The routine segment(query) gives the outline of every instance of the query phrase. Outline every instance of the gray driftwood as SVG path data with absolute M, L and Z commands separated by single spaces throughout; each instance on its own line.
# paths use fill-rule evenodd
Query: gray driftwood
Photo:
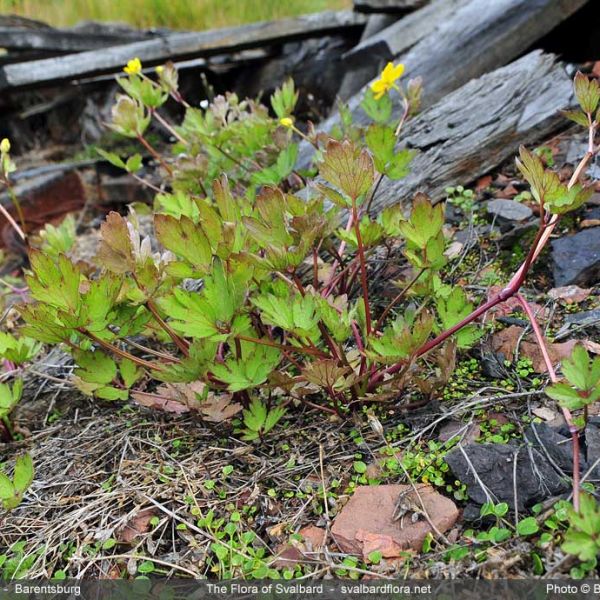
M 399 23 L 415 17 L 420 13 L 453 2 L 457 7 L 448 19 L 440 23 L 407 51 L 395 58 L 406 65 L 405 78 L 423 76 L 423 108 L 430 106 L 445 95 L 469 81 L 503 65 L 520 55 L 536 41 L 590 0 L 437 0 L 431 4 L 403 19 Z M 350 98 L 348 103 L 357 123 L 367 124 L 368 120 L 359 105 L 362 98 L 362 92 Z M 300 151 L 300 166 L 308 164 L 312 152 L 311 145 L 304 143 Z M 320 125 L 320 129 L 328 130 L 338 122 L 339 116 L 334 114 Z
M 434 0 L 425 6 L 367 37 L 363 36 L 360 43 L 344 55 L 350 65 L 367 65 L 379 61 L 388 61 L 403 54 L 420 41 L 428 36 L 452 17 L 459 8 L 469 3 L 471 0 Z
M 350 11 L 331 11 L 271 22 L 261 22 L 238 27 L 199 32 L 173 33 L 160 38 L 107 48 L 101 52 L 93 51 L 29 62 L 26 69 L 18 65 L 7 65 L 0 70 L 0 89 L 14 89 L 45 85 L 66 80 L 83 79 L 101 74 L 119 71 L 128 60 L 137 56 L 147 65 L 158 64 L 169 59 L 174 60 L 215 55 L 300 39 L 316 37 L 332 33 L 342 33 L 362 28 L 367 20 L 364 16 Z
M 556 63 L 553 56 L 535 51 L 510 64 L 470 82 L 452 93 L 408 123 L 402 137 L 403 144 L 417 151 L 411 166 L 411 173 L 407 178 L 397 181 L 384 180 L 374 200 L 373 210 L 378 211 L 387 206 L 400 202 L 409 202 L 415 192 L 422 191 L 437 201 L 443 197 L 445 187 L 458 184 L 467 184 L 491 170 L 515 154 L 520 144 L 530 144 L 551 134 L 565 124 L 565 118 L 559 113 L 573 104 L 572 82 L 561 63 Z
M 471 0 L 459 4 L 448 19 L 441 23 L 400 58 L 406 65 L 406 77 L 422 76 L 424 80 L 424 100 L 431 105 L 445 94 L 470 80 L 509 62 L 518 56 L 590 0 Z
M 354 0 L 354 8 L 356 11 L 370 13 L 407 13 L 422 7 L 430 0 Z
M 78 52 L 111 46 L 124 44 L 151 38 L 152 35 L 142 32 L 118 33 L 94 33 L 63 29 L 40 28 L 40 29 L 8 27 L 0 27 L 0 44 L 9 50 L 40 50 L 50 52 Z
M 343 101 L 347 100 L 361 89 L 365 83 L 371 80 L 376 75 L 380 65 L 376 60 L 368 61 L 363 65 L 357 64 L 344 60 L 344 63 L 347 69 L 345 73 L 338 91 L 338 97 Z M 398 15 L 388 14 L 373 14 L 368 17 L 368 20 L 361 37 L 361 41 L 366 40 L 380 31 L 388 27 L 397 20 Z

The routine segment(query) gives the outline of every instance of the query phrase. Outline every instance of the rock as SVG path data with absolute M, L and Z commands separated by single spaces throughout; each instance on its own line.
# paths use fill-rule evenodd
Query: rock
M 570 436 L 564 435 L 560 432 L 555 430 L 545 423 L 532 424 L 525 432 L 525 438 L 530 442 L 531 446 L 540 452 L 555 469 L 560 469 L 564 474 L 568 475 L 572 473 L 572 445 Z M 586 466 L 582 459 L 582 469 Z
M 412 486 L 404 485 L 380 485 L 378 486 L 358 486 L 352 497 L 335 519 L 331 530 L 333 538 L 342 552 L 362 554 L 367 548 L 372 548 L 376 545 L 388 554 L 408 549 L 420 549 L 426 535 L 430 532 L 434 533 L 427 519 L 422 517 L 414 523 L 408 515 L 402 521 L 393 519 L 399 494 L 412 490 Z M 431 486 L 420 484 L 417 488 L 429 517 L 437 529 L 442 533 L 452 527 L 458 518 L 459 512 L 453 501 L 438 493 Z M 420 504 L 417 498 L 415 503 Z
M 507 360 L 513 361 L 517 350 L 520 357 L 529 358 L 532 362 L 532 367 L 536 373 L 544 373 L 548 371 L 541 351 L 539 346 L 532 335 L 524 337 L 525 332 L 524 328 L 513 325 L 492 335 L 491 340 L 491 347 L 493 352 Z M 570 340 L 562 343 L 553 343 L 547 344 L 548 352 L 554 366 L 566 357 L 569 357 L 577 340 Z
M 541 406 L 542 407 L 533 408 L 531 413 L 547 422 L 554 422 L 559 415 L 560 414 L 547 407 Z
M 499 224 L 521 222 L 528 220 L 533 214 L 532 210 L 526 205 L 513 200 L 505 199 L 495 199 L 487 202 L 487 212 L 498 219 Z
M 443 425 L 438 435 L 438 439 L 443 442 L 446 442 L 455 437 L 459 437 L 463 443 L 468 443 L 473 442 L 480 437 L 480 426 L 476 423 L 465 423 L 458 421 L 450 421 Z
M 568 315 L 565 318 L 565 323 L 572 325 L 582 326 L 583 325 L 590 325 L 594 323 L 600 323 L 600 308 L 588 311 L 584 311 Z
M 325 529 L 313 525 L 309 525 L 301 529 L 299 533 L 302 537 L 305 543 L 309 547 L 314 551 L 321 549 L 325 545 L 327 533 Z
M 575 285 L 571 285 L 567 286 L 559 287 L 549 290 L 548 295 L 555 300 L 564 300 L 567 304 L 583 302 L 591 293 L 591 288 L 585 288 L 585 289 Z
M 552 241 L 552 253 L 554 282 L 556 286 L 563 286 L 576 284 L 581 286 L 595 283 L 600 275 L 600 228 L 595 227 L 583 230 L 575 234 L 563 237 Z
M 591 468 L 596 462 L 600 460 L 600 418 L 594 418 L 589 420 L 585 430 L 585 439 L 587 450 L 586 455 L 588 468 Z M 597 463 L 591 474 L 591 479 L 596 480 L 600 479 L 600 462 Z
M 295 567 L 294 565 L 304 562 L 313 558 L 310 554 L 321 550 L 324 546 L 326 542 L 327 534 L 326 530 L 313 525 L 309 525 L 297 532 L 303 537 L 302 542 L 298 542 L 281 544 L 277 547 L 276 552 L 277 557 L 273 564 L 275 568 Z
M 467 485 L 467 493 L 475 503 L 482 504 L 490 500 L 508 503 L 511 508 L 515 508 L 515 491 L 519 510 L 523 510 L 541 500 L 564 492 L 569 489 L 568 484 L 561 478 L 548 461 L 538 450 L 513 442 L 506 444 L 472 444 L 454 449 L 446 456 L 446 460 L 456 478 Z M 517 461 L 516 470 L 514 464 L 515 456 Z

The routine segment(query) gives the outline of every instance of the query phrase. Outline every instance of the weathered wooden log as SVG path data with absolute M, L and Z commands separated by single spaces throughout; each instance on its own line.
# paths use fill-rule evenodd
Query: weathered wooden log
M 6 27 L 0 27 L 0 45 L 9 50 L 39 50 L 57 53 L 64 53 L 79 52 L 112 46 L 125 44 L 152 38 L 152 35 L 144 32 L 112 33 L 94 33 L 63 29 L 53 29 L 47 28 L 41 29 Z
M 586 4 L 588 0 L 478 0 L 436 0 L 429 5 L 407 17 L 400 22 L 416 17 L 419 12 L 431 10 L 454 1 L 456 7 L 451 16 L 422 38 L 406 52 L 396 58 L 407 66 L 405 78 L 422 76 L 424 81 L 422 102 L 424 108 L 431 105 L 443 96 L 472 79 L 501 66 L 518 56 L 562 21 Z M 360 107 L 362 92 L 350 98 L 348 104 L 357 123 L 367 124 L 368 119 Z M 308 164 L 313 153 L 312 147 L 305 142 L 300 149 L 300 167 Z M 340 116 L 336 113 L 323 122 L 319 128 L 327 131 L 338 122 Z M 398 116 L 401 109 L 397 106 Z
M 470 0 L 434 0 L 425 6 L 364 39 L 344 56 L 350 64 L 364 66 L 378 62 L 391 60 L 403 54 L 420 41 L 433 33 L 445 22 L 449 20 L 456 11 L 470 2 Z
M 357 65 L 345 60 L 345 64 L 347 68 L 338 91 L 338 97 L 343 101 L 345 101 L 356 93 L 369 81 L 375 76 L 380 66 L 376 61 L 369 61 L 364 65 Z M 361 37 L 361 41 L 366 40 L 380 31 L 388 27 L 397 20 L 398 15 L 388 14 L 372 14 L 369 17 Z
M 331 11 L 276 21 L 255 23 L 243 26 L 200 32 L 173 33 L 160 38 L 112 47 L 101 52 L 93 51 L 30 62 L 25 69 L 18 65 L 8 65 L 0 69 L 0 89 L 15 89 L 46 85 L 66 80 L 83 79 L 110 72 L 118 72 L 127 61 L 137 56 L 147 65 L 159 64 L 167 60 L 176 60 L 221 54 L 333 33 L 342 33 L 363 28 L 367 17 L 350 11 Z
M 430 0 L 354 0 L 354 10 L 367 13 L 399 13 L 401 14 L 413 11 L 425 5 Z
M 401 202 L 408 203 L 416 191 L 423 191 L 436 201 L 444 197 L 444 187 L 459 184 L 466 185 L 491 170 L 516 153 L 519 145 L 533 143 L 553 133 L 568 123 L 559 111 L 569 108 L 574 102 L 572 82 L 563 65 L 555 62 L 553 55 L 534 51 L 511 64 L 471 81 L 449 95 L 408 123 L 402 137 L 402 144 L 417 151 L 407 178 L 397 181 L 384 179 L 373 202 L 373 210 L 377 212 L 387 206 Z
M 443 22 L 399 58 L 406 64 L 406 77 L 420 76 L 424 77 L 424 101 L 430 104 L 471 79 L 507 63 L 518 56 L 565 19 L 586 4 L 588 0 L 482 0 L 472 0 L 456 5 L 451 17 Z M 435 7 L 435 2 L 424 9 Z

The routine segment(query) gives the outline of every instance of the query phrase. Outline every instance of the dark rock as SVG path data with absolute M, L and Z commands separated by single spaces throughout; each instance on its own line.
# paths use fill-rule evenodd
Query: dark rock
M 562 434 L 544 423 L 537 423 L 530 426 L 525 433 L 526 439 L 530 442 L 531 446 L 541 453 L 554 468 L 561 471 L 568 476 L 572 471 L 572 444 L 570 436 Z M 584 463 L 581 468 L 585 468 Z
M 513 200 L 505 199 L 495 199 L 487 202 L 487 212 L 498 219 L 500 223 L 505 222 L 513 223 L 526 221 L 533 215 L 533 211 L 526 205 Z
M 565 323 L 571 325 L 575 325 L 579 326 L 584 325 L 589 325 L 593 323 L 600 323 L 600 309 L 594 309 L 594 310 L 578 312 L 579 313 L 570 314 L 565 317 Z
M 477 242 L 480 237 L 488 237 L 491 231 L 491 227 L 488 225 L 480 225 L 473 227 L 468 227 L 464 229 L 457 231 L 454 238 L 457 241 L 463 244 L 471 244 Z
M 496 517 L 492 515 L 481 516 L 481 505 L 477 504 L 474 502 L 468 501 L 466 505 L 464 506 L 462 514 L 462 520 L 468 522 L 473 522 L 480 526 L 488 525 L 490 526 L 494 525 L 496 521 Z
M 583 230 L 573 235 L 565 236 L 552 242 L 552 251 L 554 282 L 556 286 L 562 286 L 574 284 L 586 285 L 595 283 L 600 275 L 600 228 L 595 227 Z
M 480 426 L 476 423 L 467 423 L 451 420 L 443 425 L 439 431 L 438 438 L 441 442 L 446 442 L 456 437 L 458 437 L 462 443 L 468 443 L 476 441 L 480 436 Z
M 467 485 L 467 493 L 474 502 L 482 504 L 490 500 L 508 503 L 511 508 L 515 508 L 515 493 L 517 497 L 517 507 L 522 510 L 545 498 L 565 492 L 569 489 L 567 482 L 561 478 L 548 461 L 538 450 L 511 442 L 507 444 L 472 444 L 454 449 L 445 458 L 456 477 Z M 516 470 L 514 463 L 517 459 Z

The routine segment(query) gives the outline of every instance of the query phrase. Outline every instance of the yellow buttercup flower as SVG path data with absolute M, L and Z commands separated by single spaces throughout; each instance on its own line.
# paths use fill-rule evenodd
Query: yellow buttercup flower
M 0 152 L 4 154 L 5 154 L 9 153 L 11 146 L 10 142 L 8 138 L 3 138 L 1 142 L 0 143 Z
M 371 89 L 374 93 L 374 97 L 377 101 L 390 90 L 393 88 L 398 89 L 398 87 L 395 82 L 403 75 L 405 69 L 404 64 L 401 63 L 395 66 L 392 62 L 388 62 L 386 66 L 383 70 L 379 78 L 370 85 Z
M 160 65 L 156 67 L 155 70 L 158 75 L 161 75 L 164 71 L 164 66 Z
M 293 127 L 294 122 L 292 118 L 288 117 L 282 117 L 279 121 L 282 126 L 289 128 Z
M 142 69 L 142 64 L 139 58 L 136 57 L 128 61 L 127 65 L 123 69 L 126 74 L 130 75 L 135 75 L 140 73 Z

